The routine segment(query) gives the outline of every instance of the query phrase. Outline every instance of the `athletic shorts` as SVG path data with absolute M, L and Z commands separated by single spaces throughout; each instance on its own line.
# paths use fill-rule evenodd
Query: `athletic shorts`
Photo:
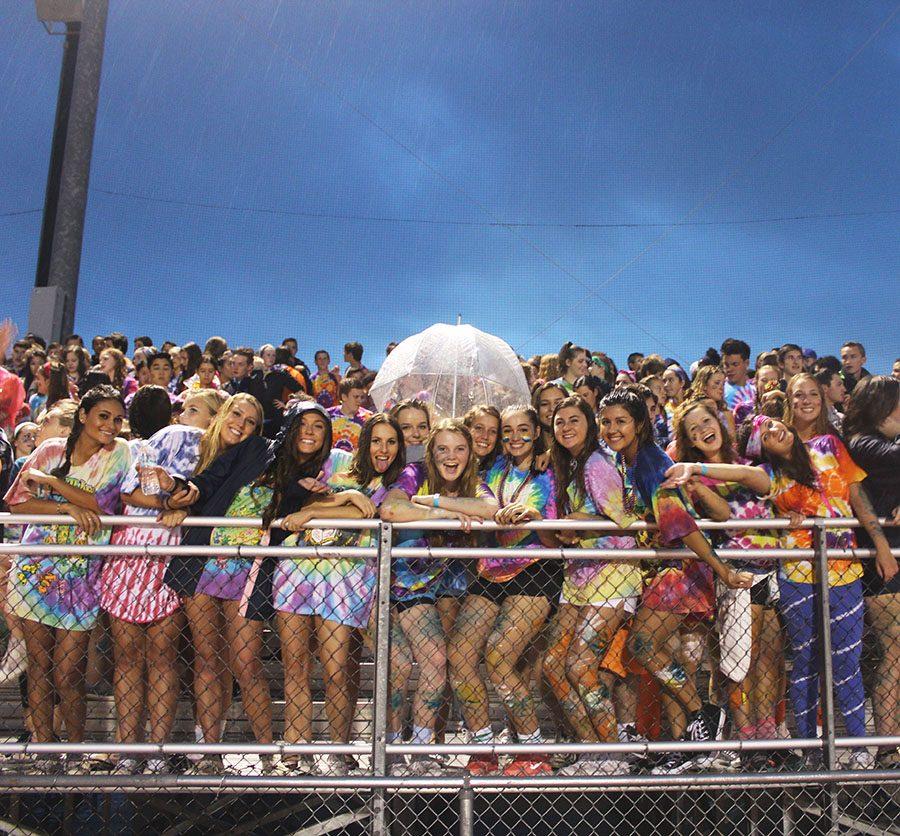
M 562 567 L 557 560 L 543 561 L 539 560 L 523 569 L 511 579 L 502 582 L 492 581 L 479 575 L 469 584 L 468 596 L 479 596 L 499 605 L 508 598 L 513 596 L 534 597 L 542 597 L 555 601 L 559 594 L 562 581 Z

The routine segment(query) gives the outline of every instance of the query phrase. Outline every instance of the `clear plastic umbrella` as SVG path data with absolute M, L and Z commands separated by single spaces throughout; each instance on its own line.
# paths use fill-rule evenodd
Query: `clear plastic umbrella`
M 387 356 L 369 392 L 379 409 L 388 409 L 400 400 L 416 397 L 431 403 L 438 414 L 446 416 L 460 416 L 477 404 L 491 404 L 501 409 L 506 406 L 530 402 L 529 389 L 518 359 L 508 344 L 499 338 L 468 325 L 435 324 L 421 332 L 405 339 Z

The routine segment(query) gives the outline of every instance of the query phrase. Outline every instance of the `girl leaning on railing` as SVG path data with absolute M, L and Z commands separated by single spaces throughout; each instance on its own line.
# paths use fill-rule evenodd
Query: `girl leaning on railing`
M 436 605 L 441 578 L 447 566 L 446 560 L 433 558 L 395 559 L 392 569 L 392 615 L 395 625 L 391 649 L 391 691 L 388 741 L 398 741 L 401 733 L 408 676 L 413 658 L 419 666 L 419 676 L 412 707 L 413 743 L 433 743 L 436 720 L 444 700 L 447 680 L 446 663 L 446 638 Z M 459 420 L 449 419 L 439 422 L 432 430 L 427 441 L 424 461 L 407 465 L 381 505 L 380 517 L 387 522 L 409 522 L 432 519 L 457 519 L 467 528 L 473 519 L 490 519 L 497 510 L 497 504 L 489 489 L 477 477 L 478 462 L 469 429 Z M 443 545 L 466 541 L 467 529 L 463 534 L 438 532 L 405 532 L 397 546 Z M 394 772 L 424 775 L 441 767 L 430 756 L 417 756 L 407 765 L 397 761 L 392 766 Z
M 748 458 L 764 462 L 761 470 L 769 481 L 758 488 L 770 494 L 777 512 L 796 523 L 785 535 L 786 548 L 809 549 L 813 547 L 812 531 L 798 526 L 804 517 L 857 517 L 875 545 L 875 568 L 884 581 L 896 576 L 897 564 L 861 484 L 866 474 L 855 464 L 841 441 L 834 435 L 815 436 L 807 443 L 781 421 L 761 415 L 753 418 L 743 453 Z M 865 696 L 860 666 L 863 626 L 862 564 L 852 557 L 835 557 L 828 560 L 828 580 L 835 697 L 850 737 L 865 736 Z M 784 561 L 779 575 L 780 607 L 793 652 L 789 691 L 798 732 L 802 738 L 815 738 L 819 699 L 819 645 L 815 615 L 815 573 L 811 560 Z M 723 464 L 678 465 L 669 472 L 671 483 L 679 484 L 698 474 L 703 467 L 711 478 L 734 478 L 736 466 Z M 853 550 L 856 545 L 853 530 L 827 528 L 826 544 L 829 549 Z M 875 760 L 865 748 L 857 748 L 851 754 L 851 765 L 856 768 L 871 768 Z M 805 758 L 812 769 L 821 766 L 821 751 L 811 749 Z

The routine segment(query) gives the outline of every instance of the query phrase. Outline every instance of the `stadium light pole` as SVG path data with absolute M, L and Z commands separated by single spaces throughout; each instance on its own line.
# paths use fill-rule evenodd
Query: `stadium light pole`
M 98 102 L 108 5 L 108 0 L 35 0 L 37 16 L 51 35 L 64 35 L 63 53 L 34 288 L 30 304 L 28 329 L 50 341 L 61 339 L 73 330 L 93 142 Z M 64 24 L 64 29 L 59 31 L 58 24 Z

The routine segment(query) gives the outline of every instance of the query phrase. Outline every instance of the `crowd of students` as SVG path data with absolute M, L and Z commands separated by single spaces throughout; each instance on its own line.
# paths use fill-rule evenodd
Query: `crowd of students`
M 688 367 L 657 355 L 631 354 L 621 371 L 607 355 L 566 343 L 557 354 L 521 360 L 533 399 L 513 406 L 480 405 L 461 418 L 442 418 L 423 400 L 408 400 L 377 412 L 367 393 L 375 375 L 362 364 L 362 345 L 347 343 L 343 375 L 324 349 L 315 353 L 313 371 L 297 358 L 297 341 L 230 350 L 223 339 L 155 348 L 147 337 L 137 338 L 131 359 L 123 334 L 95 338 L 89 353 L 78 336 L 48 347 L 32 335 L 16 342 L 0 376 L 0 477 L 7 511 L 70 516 L 73 524 L 6 526 L 6 542 L 85 546 L 84 554 L 16 554 L 0 567 L 9 639 L 0 677 L 9 682 L 27 669 L 26 725 L 32 742 L 85 739 L 85 671 L 93 636 L 107 628 L 112 641 L 117 742 L 171 741 L 188 646 L 197 741 L 221 741 L 235 683 L 255 741 L 273 741 L 272 699 L 262 651 L 267 624 L 280 640 L 285 707 L 283 739 L 291 744 L 313 740 L 312 666 L 321 662 L 329 740 L 349 742 L 357 704 L 361 648 L 372 641 L 377 569 L 374 559 L 333 556 L 258 558 L 231 555 L 91 558 L 89 546 L 370 546 L 372 530 L 305 528 L 312 519 L 457 520 L 458 530 L 397 528 L 396 545 L 490 548 L 479 559 L 396 558 L 391 566 L 389 742 L 443 740 L 452 696 L 473 742 L 492 743 L 502 731 L 491 723 L 489 688 L 503 706 L 508 732 L 523 745 L 543 743 L 552 719 L 555 740 L 631 743 L 645 739 L 772 739 L 786 735 L 786 717 L 800 738 L 814 738 L 819 720 L 819 650 L 812 532 L 799 524 L 806 517 L 857 517 L 860 528 L 827 528 L 828 574 L 835 698 L 849 736 L 865 736 L 867 696 L 878 736 L 900 735 L 900 573 L 892 551 L 900 542 L 900 373 L 870 375 L 861 343 L 847 342 L 836 359 L 788 344 L 751 359 L 748 344 L 731 338 Z M 471 756 L 466 768 L 475 775 L 618 775 L 640 768 L 662 775 L 732 766 L 728 752 L 675 752 L 650 764 L 628 757 L 586 755 L 573 761 L 531 752 L 502 765 L 494 754 Z M 343 775 L 353 759 L 331 754 L 318 764 L 303 756 L 261 760 L 265 771 Z M 854 768 L 900 768 L 897 746 L 853 750 Z M 391 760 L 392 774 L 430 775 L 445 768 L 441 758 L 421 755 Z M 619 531 L 526 529 L 529 520 L 612 521 Z M 766 520 L 788 518 L 789 528 L 700 529 L 698 520 Z M 262 528 L 190 526 L 188 516 L 262 518 Z M 171 760 L 121 757 L 114 766 L 121 773 L 170 771 Z M 860 663 L 866 624 L 879 655 L 866 692 Z M 614 553 L 631 548 L 687 549 L 683 556 L 637 561 Z M 756 771 L 780 767 L 779 752 L 755 751 L 742 766 Z M 207 754 L 191 770 L 220 774 L 222 757 Z M 135 516 L 135 525 L 103 528 L 100 514 Z M 799 550 L 787 561 L 753 555 L 766 547 Z M 534 548 L 571 549 L 566 560 L 535 556 Z M 61 769 L 59 759 L 39 755 L 33 769 Z M 482 519 L 506 526 L 494 533 L 471 529 Z M 579 558 L 576 549 L 604 550 L 603 558 Z M 650 531 L 625 531 L 639 520 L 656 523 Z M 91 758 L 75 759 L 67 767 L 91 770 Z M 874 550 L 874 558 L 858 559 L 856 545 Z M 722 559 L 720 549 L 740 550 L 744 557 Z M 140 526 L 146 516 L 157 516 L 163 527 Z M 802 765 L 817 767 L 818 749 Z

